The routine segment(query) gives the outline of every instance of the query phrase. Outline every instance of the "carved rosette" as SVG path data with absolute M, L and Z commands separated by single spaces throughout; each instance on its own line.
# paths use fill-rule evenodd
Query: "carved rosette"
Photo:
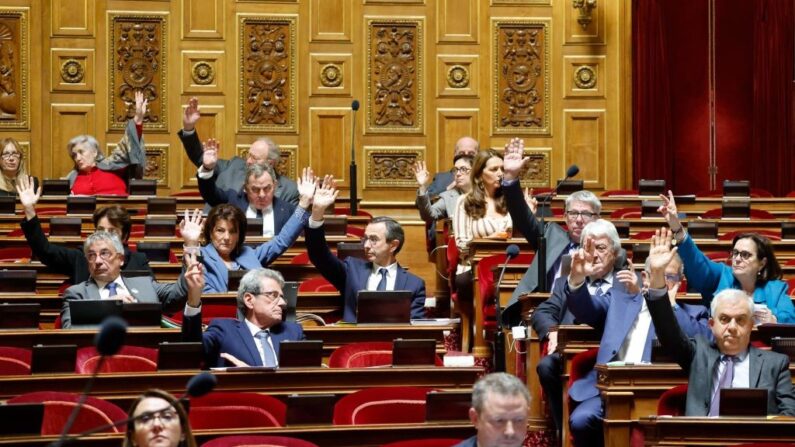
M 205 61 L 195 63 L 191 71 L 191 76 L 194 83 L 198 85 L 208 85 L 212 83 L 215 79 L 215 69 L 209 62 Z
M 545 21 L 494 21 L 494 38 L 495 70 L 494 113 L 493 125 L 496 133 L 549 134 L 549 105 L 550 101 L 549 86 L 549 23 Z
M 340 86 L 343 80 L 342 72 L 340 66 L 336 64 L 328 64 L 322 67 L 320 75 L 320 81 L 323 86 L 331 88 Z
M 82 64 L 78 60 L 74 59 L 69 59 L 64 61 L 61 67 L 60 71 L 62 80 L 67 83 L 80 83 L 84 78 L 85 70 Z
M 592 66 L 584 65 L 577 68 L 574 73 L 574 82 L 576 86 L 580 89 L 592 89 L 596 86 L 597 80 L 596 72 Z
M 452 88 L 466 88 L 469 84 L 470 78 L 469 73 L 466 67 L 461 65 L 454 65 L 449 68 L 447 75 L 447 79 L 448 85 Z
M 292 17 L 274 19 L 266 18 L 242 17 L 240 27 L 240 121 L 241 130 L 260 131 L 264 130 L 279 131 L 297 131 L 295 108 L 296 100 L 295 76 L 296 19 Z
M 146 164 L 144 170 L 144 179 L 155 179 L 158 185 L 168 185 L 168 145 L 147 144 L 146 149 Z
M 526 187 L 548 187 L 550 184 L 550 167 L 549 152 L 525 151 L 525 156 L 530 159 L 523 170 L 520 175 L 522 185 Z
M 154 129 L 167 129 L 167 105 L 165 93 L 166 83 L 166 48 L 167 28 L 165 16 L 160 15 L 110 15 L 110 41 L 112 45 L 108 59 L 110 63 L 110 90 L 109 107 L 110 129 L 124 129 L 127 121 L 134 116 L 135 108 L 134 93 L 141 90 L 148 101 L 148 109 L 144 119 L 144 127 Z
M 28 92 L 28 83 L 30 66 L 29 57 L 28 10 L 0 8 L 0 129 L 25 129 L 29 127 Z
M 412 167 L 418 160 L 423 160 L 424 148 L 389 147 L 365 148 L 365 154 L 367 162 L 366 187 L 401 187 L 416 188 L 416 182 Z
M 422 74 L 423 22 L 419 20 L 382 20 L 368 20 L 368 106 L 368 132 L 387 132 L 408 133 L 421 132 L 423 127 Z

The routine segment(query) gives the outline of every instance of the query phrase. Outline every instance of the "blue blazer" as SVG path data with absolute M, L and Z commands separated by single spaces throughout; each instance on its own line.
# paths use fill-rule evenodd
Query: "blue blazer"
M 220 357 L 220 353 L 228 353 L 251 366 L 263 366 L 260 354 L 257 348 L 253 337 L 244 321 L 233 319 L 213 319 L 207 329 L 202 334 L 201 323 L 201 314 L 189 317 L 185 315 L 181 332 L 183 341 L 194 342 L 201 341 L 204 347 L 205 363 L 207 367 L 220 367 L 227 366 L 224 359 Z M 302 341 L 305 337 L 301 326 L 295 323 L 284 322 L 270 328 L 272 342 L 278 359 L 281 341 Z
M 565 286 L 568 308 L 579 321 L 603 329 L 596 364 L 604 364 L 614 360 L 641 310 L 644 298 L 641 293 L 630 294 L 622 283 L 614 277 L 609 296 L 591 296 L 585 284 L 572 293 L 566 280 Z M 678 323 L 688 336 L 693 337 L 697 335 L 712 337 L 712 333 L 707 324 L 709 317 L 708 311 L 704 306 L 694 305 L 677 305 L 674 312 Z M 575 401 L 580 402 L 600 394 L 596 387 L 597 377 L 594 369 L 587 376 L 575 382 L 569 390 L 569 394 Z M 652 342 L 656 335 L 654 326 L 651 322 L 649 329 L 642 358 L 643 361 L 650 362 Z
M 454 446 L 452 447 L 477 447 L 477 435 L 476 435 L 462 441 Z
M 329 250 L 323 227 L 314 229 L 307 227 L 305 233 L 308 253 L 310 260 L 321 274 L 325 278 L 342 294 L 344 307 L 343 320 L 349 322 L 356 322 L 356 311 L 357 293 L 361 290 L 367 290 L 367 282 L 373 268 L 373 263 L 354 257 L 349 257 L 342 261 Z M 411 307 L 411 319 L 425 318 L 424 301 L 426 295 L 424 280 L 398 266 L 394 290 L 409 290 L 413 292 Z

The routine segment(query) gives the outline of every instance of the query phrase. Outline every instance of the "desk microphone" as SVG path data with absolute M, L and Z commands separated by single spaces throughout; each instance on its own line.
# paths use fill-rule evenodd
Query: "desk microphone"
M 494 347 L 494 358 L 493 363 L 495 372 L 505 372 L 505 357 L 504 353 L 505 339 L 502 322 L 502 312 L 499 294 L 500 286 L 506 269 L 510 261 L 518 256 L 520 252 L 519 247 L 515 244 L 511 244 L 506 249 L 506 259 L 502 266 L 498 281 L 495 286 L 495 295 L 496 299 L 495 308 L 496 312 L 495 315 L 497 323 L 496 327 Z
M 350 185 L 350 210 L 351 216 L 356 216 L 358 212 L 357 169 L 355 158 L 356 158 L 355 143 L 356 113 L 360 106 L 359 101 L 354 99 L 351 104 L 352 116 L 351 148 L 351 160 L 349 169 Z

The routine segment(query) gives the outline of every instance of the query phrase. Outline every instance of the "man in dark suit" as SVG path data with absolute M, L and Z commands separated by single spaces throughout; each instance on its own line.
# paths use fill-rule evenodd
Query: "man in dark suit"
M 356 322 L 357 295 L 360 290 L 408 290 L 413 292 L 411 307 L 411 319 L 424 318 L 425 282 L 398 265 L 395 257 L 402 247 L 405 239 L 403 230 L 398 222 L 388 217 L 377 217 L 372 219 L 365 229 L 364 248 L 367 261 L 354 257 L 347 257 L 343 262 L 329 250 L 322 223 L 310 218 L 308 226 L 305 230 L 307 249 L 310 260 L 325 278 L 342 294 L 344 302 L 343 321 Z M 317 191 L 314 200 L 320 200 Z
M 256 163 L 270 165 L 275 171 L 280 161 L 281 152 L 277 144 L 269 138 L 263 137 L 256 140 L 250 147 L 245 161 L 237 155 L 228 160 L 220 159 L 217 165 L 218 175 L 215 179 L 216 185 L 219 189 L 227 189 L 237 191 L 242 188 L 247 166 Z M 204 150 L 195 127 L 200 117 L 198 98 L 193 97 L 188 101 L 183 116 L 183 128 L 177 133 L 190 160 L 198 169 L 202 164 Z M 299 196 L 296 183 L 291 179 L 277 173 L 275 177 L 276 189 L 274 195 L 283 201 L 297 205 Z M 212 142 L 217 148 L 217 141 L 212 139 L 207 142 Z
M 581 232 L 588 223 L 599 218 L 601 210 L 601 202 L 592 192 L 582 190 L 569 195 L 565 202 L 567 231 L 555 223 L 547 223 L 544 233 L 546 238 L 546 274 L 548 287 L 553 286 L 561 271 L 561 256 L 572 253 L 579 246 Z M 505 147 L 504 164 L 503 191 L 508 209 L 515 229 L 523 235 L 533 249 L 536 249 L 540 229 L 540 225 L 534 214 L 535 210 L 530 209 L 521 190 L 519 175 L 529 161 L 529 157 L 524 157 L 524 142 L 519 139 L 514 139 Z M 511 299 L 502 314 L 504 324 L 512 327 L 521 324 L 521 307 L 517 298 L 524 293 L 538 291 L 538 259 L 534 258 L 530 266 L 512 295 Z
M 225 366 L 227 361 L 235 366 L 261 366 L 278 367 L 278 359 L 281 341 L 293 341 L 305 339 L 302 328 L 299 324 L 281 321 L 286 307 L 283 292 L 284 279 L 280 273 L 270 269 L 263 268 L 251 270 L 241 279 L 237 296 L 238 311 L 245 319 L 213 319 L 207 329 L 202 334 L 201 302 L 199 297 L 189 298 L 184 314 L 182 329 L 182 341 L 203 341 L 206 362 L 207 366 Z
M 232 204 L 243 210 L 247 218 L 262 218 L 262 236 L 271 237 L 280 232 L 295 210 L 295 204 L 281 200 L 274 196 L 274 171 L 269 165 L 251 164 L 246 168 L 245 177 L 245 184 L 241 190 L 219 189 L 214 180 L 218 172 L 214 170 L 204 170 L 204 165 L 197 174 L 199 190 L 205 201 L 211 206 L 226 203 Z
M 684 333 L 665 297 L 665 269 L 676 250 L 671 248 L 672 233 L 667 227 L 657 231 L 653 239 L 649 255 L 650 263 L 650 285 L 646 300 L 653 321 L 658 330 L 658 335 L 663 348 L 669 352 L 689 377 L 686 404 L 686 416 L 719 416 L 720 388 L 764 388 L 768 390 L 768 415 L 795 415 L 795 394 L 789 369 L 789 358 L 784 354 L 760 350 L 750 344 L 750 335 L 754 325 L 754 300 L 739 289 L 726 289 L 716 295 L 711 303 L 711 316 L 709 323 L 714 340 L 698 337 L 692 340 Z
M 84 245 L 84 253 L 88 263 L 90 278 L 69 288 L 64 292 L 61 319 L 61 328 L 71 328 L 70 302 L 81 300 L 117 299 L 126 302 L 160 302 L 165 309 L 173 308 L 190 294 L 200 297 L 203 288 L 192 289 L 190 284 L 186 282 L 185 275 L 181 274 L 176 283 L 165 284 L 157 283 L 152 276 L 126 277 L 121 276 L 121 267 L 123 260 L 123 246 L 116 234 L 100 231 L 89 236 Z
M 18 193 L 25 215 L 20 224 L 32 252 L 50 271 L 68 276 L 68 283 L 77 284 L 89 279 L 89 263 L 86 259 L 83 250 L 50 243 L 42 229 L 40 221 L 37 216 L 35 206 L 41 196 L 42 191 L 41 187 L 34 190 L 33 184 L 27 179 L 21 179 Z M 123 256 L 122 271 L 147 271 L 153 276 L 146 254 L 137 252 L 131 252 L 127 246 L 131 228 L 131 219 L 126 209 L 118 205 L 114 205 L 97 209 L 93 215 L 93 222 L 96 230 L 109 232 L 115 234 L 123 243 Z
M 600 219 L 588 224 L 582 232 L 582 247 L 572 255 L 571 272 L 564 286 L 564 294 L 569 309 L 578 321 L 590 325 L 602 333 L 596 363 L 601 364 L 616 361 L 635 363 L 650 363 L 652 342 L 655 337 L 655 329 L 641 293 L 638 275 L 633 270 L 622 270 L 613 274 L 615 259 L 621 249 L 620 239 L 612 223 Z M 576 404 L 569 417 L 569 425 L 576 445 L 602 446 L 602 424 L 603 404 L 597 385 L 596 371 L 592 370 L 588 375 L 574 382 L 569 390 L 569 396 Z M 710 334 L 707 325 L 708 312 L 703 306 L 678 305 L 674 302 L 673 306 L 678 324 L 691 336 Z M 595 281 L 588 278 L 601 278 Z
M 469 410 L 470 419 L 477 430 L 476 435 L 461 442 L 453 447 L 518 447 L 523 445 L 527 431 L 527 418 L 531 397 L 525 385 L 515 376 L 505 373 L 493 373 L 485 376 L 477 381 L 473 388 L 472 397 L 472 406 Z

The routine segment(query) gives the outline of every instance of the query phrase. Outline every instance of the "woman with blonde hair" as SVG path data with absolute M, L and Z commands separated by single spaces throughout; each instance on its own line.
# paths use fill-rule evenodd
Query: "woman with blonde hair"
M 7 137 L 0 139 L 0 171 L 2 171 L 2 175 L 0 175 L 0 196 L 17 196 L 16 188 L 18 184 L 18 179 L 29 176 L 28 169 L 20 143 L 14 138 Z M 37 184 L 38 180 L 34 178 L 34 189 Z

